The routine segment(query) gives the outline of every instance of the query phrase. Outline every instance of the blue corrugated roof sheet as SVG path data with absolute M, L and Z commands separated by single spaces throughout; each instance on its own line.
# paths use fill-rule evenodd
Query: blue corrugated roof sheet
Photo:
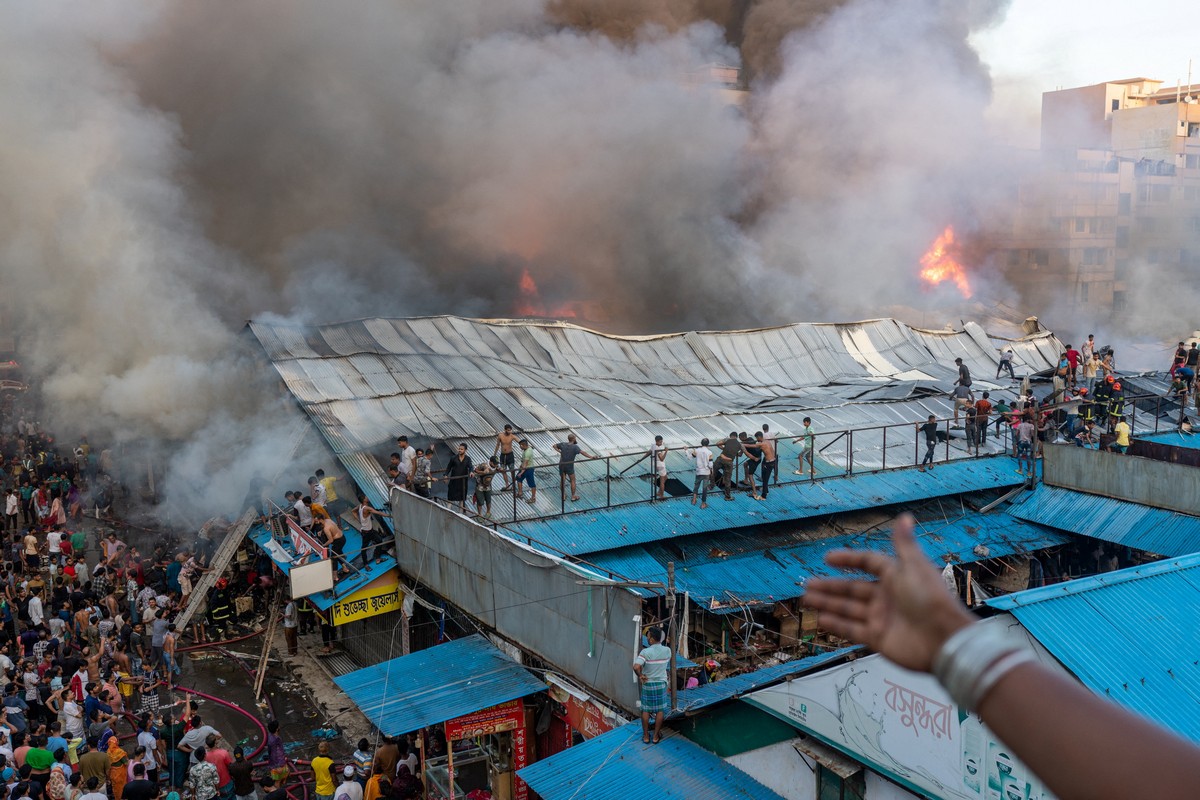
M 659 745 L 642 744 L 640 723 L 633 723 L 613 730 L 526 767 L 517 773 L 545 800 L 564 800 L 584 798 L 588 800 L 751 800 L 782 800 L 779 795 L 759 783 L 748 774 L 678 734 L 669 734 Z
M 1191 449 L 1200 449 L 1200 435 L 1192 433 L 1185 433 L 1177 431 L 1172 431 L 1154 434 L 1138 435 L 1136 439 Z
M 1200 741 L 1200 668 L 1194 654 L 1196 622 L 1200 617 L 1200 554 L 1195 554 L 1013 594 L 987 601 L 992 607 L 1010 612 L 1048 650 L 1087 687 L 1195 741 Z
M 1200 551 L 1200 518 L 1117 499 L 1084 493 L 1064 488 L 1041 485 L 1021 502 L 1011 506 L 1007 511 L 1014 517 L 1114 543 L 1169 556 L 1184 555 Z
M 547 689 L 546 685 L 479 635 L 475 634 L 355 671 L 336 678 L 335 682 L 359 708 L 368 719 L 386 735 L 397 736 Z
M 1021 481 L 1010 458 L 1004 456 L 945 462 L 928 472 L 906 469 L 826 479 L 806 484 L 778 487 L 765 501 L 756 501 L 741 493 L 730 503 L 710 493 L 709 507 L 702 510 L 685 497 L 637 504 L 514 524 L 510 527 L 525 536 L 569 554 L 582 555 L 633 545 L 697 534 L 807 518 L 976 491 L 1017 486 Z
M 669 560 L 675 563 L 678 590 L 690 593 L 692 599 L 718 612 L 723 607 L 736 609 L 745 604 L 766 604 L 802 595 L 805 581 L 811 577 L 838 573 L 824 562 L 827 552 L 842 548 L 863 548 L 890 552 L 890 531 L 875 530 L 868 533 L 841 535 L 806 541 L 790 532 L 777 533 L 756 531 L 703 535 L 681 542 L 632 546 L 587 556 L 588 563 L 635 580 L 660 581 Z M 917 533 L 919 543 L 932 560 L 940 564 L 947 554 L 960 563 L 1031 552 L 1069 542 L 1068 536 L 1042 526 L 1021 521 L 1005 513 L 968 513 L 957 519 L 920 522 Z M 976 546 L 986 547 L 986 553 L 975 553 Z
M 842 648 L 817 655 L 798 659 L 744 673 L 678 693 L 678 708 L 671 716 L 693 712 L 717 703 L 738 697 L 750 691 L 777 683 L 815 670 L 832 662 L 839 661 L 858 648 Z

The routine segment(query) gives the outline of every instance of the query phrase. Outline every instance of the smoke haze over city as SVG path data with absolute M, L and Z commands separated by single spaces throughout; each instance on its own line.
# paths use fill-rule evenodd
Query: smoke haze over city
M 917 277 L 920 257 L 948 224 L 969 236 L 1001 201 L 995 180 L 1011 167 L 986 124 L 992 81 L 970 38 L 1003 19 L 1005 2 L 947 0 L 786 2 L 782 0 L 478 0 L 339 4 L 258 0 L 238 5 L 99 3 L 69 11 L 47 4 L 6 6 L 0 13 L 0 131 L 0 253 L 5 285 L 22 325 L 22 346 L 55 414 L 83 428 L 166 441 L 189 441 L 207 453 L 271 429 L 246 378 L 262 368 L 241 350 L 237 334 L 246 318 L 275 315 L 311 322 L 377 315 L 511 315 L 522 301 L 522 275 L 528 274 L 546 308 L 568 307 L 614 331 L 644 332 L 862 318 L 933 307 L 935 327 L 969 313 L 952 287 L 929 290 Z M 741 66 L 745 100 L 735 105 L 709 78 L 712 64 Z M 978 263 L 976 302 L 1012 302 L 1017 295 Z M 195 465 L 177 481 L 195 484 Z

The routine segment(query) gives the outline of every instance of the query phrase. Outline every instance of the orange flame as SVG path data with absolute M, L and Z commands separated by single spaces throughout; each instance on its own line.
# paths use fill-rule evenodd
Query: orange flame
M 965 269 L 957 260 L 954 230 L 951 226 L 947 226 L 928 251 L 920 259 L 921 269 L 918 276 L 931 285 L 935 286 L 947 280 L 952 281 L 965 298 L 972 298 L 972 292 Z
M 527 268 L 522 271 L 518 284 L 520 298 L 514 308 L 515 315 L 521 317 L 566 318 L 574 318 L 578 316 L 575 302 L 569 302 L 553 308 L 548 308 L 541 299 L 537 284 Z

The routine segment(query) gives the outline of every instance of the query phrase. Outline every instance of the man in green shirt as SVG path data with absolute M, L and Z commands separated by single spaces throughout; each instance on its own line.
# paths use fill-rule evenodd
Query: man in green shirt
M 519 443 L 522 450 L 520 468 L 516 476 L 516 498 L 523 499 L 522 484 L 527 484 L 530 488 L 529 502 L 533 505 L 536 501 L 536 494 L 537 490 L 533 464 L 535 452 L 527 439 L 521 439 Z
M 71 537 L 72 554 L 84 555 L 86 550 L 87 542 L 86 532 L 82 530 L 78 530 L 72 533 Z

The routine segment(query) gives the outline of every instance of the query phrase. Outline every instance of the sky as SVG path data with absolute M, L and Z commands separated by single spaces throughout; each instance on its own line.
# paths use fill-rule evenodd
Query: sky
M 977 34 L 972 40 L 992 70 L 995 99 L 991 118 L 1000 124 L 1014 144 L 1036 146 L 1036 122 L 1042 92 L 1130 77 L 1157 78 L 1172 86 L 1177 79 L 1186 81 L 1189 59 L 1194 59 L 1193 83 L 1200 83 L 1200 40 L 1195 35 L 1195 6 L 1183 0 L 1144 0 L 1133 4 L 1120 0 L 1013 0 L 1005 20 L 997 26 Z

